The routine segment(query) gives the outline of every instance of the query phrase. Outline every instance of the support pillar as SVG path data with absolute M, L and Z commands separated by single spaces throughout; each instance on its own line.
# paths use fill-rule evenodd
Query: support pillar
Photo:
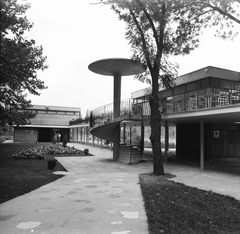
M 117 125 L 114 131 L 113 136 L 113 160 L 116 161 L 117 161 L 119 152 L 119 148 L 120 136 L 120 125 L 121 124 Z
M 141 123 L 141 151 L 143 154 L 144 150 L 144 125 L 142 121 Z
M 203 119 L 201 119 L 200 126 L 200 168 L 203 172 L 204 168 L 204 123 Z
M 82 126 L 80 129 L 80 141 L 82 144 Z
M 125 145 L 126 142 L 126 124 L 124 122 L 123 127 L 123 139 Z
M 121 93 L 121 74 L 117 74 L 119 73 L 115 74 L 114 75 L 114 95 L 113 100 L 114 98 L 113 111 L 113 117 L 115 118 L 120 116 L 120 109 Z
M 131 142 L 132 138 L 132 127 L 130 125 L 130 131 L 129 135 L 130 139 L 130 146 L 132 142 L 132 140 Z
M 169 149 L 169 130 L 168 123 L 169 122 L 165 121 L 165 162 L 169 162 L 168 161 L 167 153 Z
M 89 130 L 87 126 L 86 129 L 86 143 L 89 144 Z

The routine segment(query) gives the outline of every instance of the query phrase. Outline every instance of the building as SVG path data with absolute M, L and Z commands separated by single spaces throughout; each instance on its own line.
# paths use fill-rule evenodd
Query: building
M 30 109 L 37 114 L 35 118 L 31 119 L 31 123 L 29 125 L 19 126 L 14 126 L 14 142 L 51 142 L 55 135 L 60 133 L 61 135 L 60 141 L 65 135 L 69 141 L 69 123 L 71 120 L 79 118 L 81 114 L 81 108 L 72 107 L 50 106 L 39 105 L 35 105 Z
M 163 104 L 160 104 L 160 108 L 165 112 L 165 117 L 161 124 L 167 128 L 170 126 L 176 126 L 177 137 L 176 138 L 176 154 L 179 158 L 191 160 L 200 160 L 203 167 L 204 160 L 224 158 L 240 158 L 240 72 L 231 71 L 210 66 L 187 74 L 177 78 L 176 85 L 170 89 L 163 89 L 159 90 L 159 97 L 163 99 Z M 93 117 L 95 124 L 90 132 L 98 137 L 112 141 L 115 133 L 115 129 L 118 124 L 122 126 L 135 125 L 137 124 L 143 127 L 149 124 L 150 110 L 149 101 L 149 92 L 145 89 L 132 93 L 131 99 L 122 101 L 120 113 L 118 117 L 113 118 L 113 104 L 108 106 L 100 107 L 93 111 Z M 164 142 L 168 143 L 167 134 Z
M 161 111 L 165 113 L 161 124 L 165 127 L 165 151 L 168 151 L 168 130 L 169 126 L 176 126 L 176 156 L 181 159 L 192 160 L 199 160 L 201 163 L 201 168 L 204 169 L 204 161 L 208 160 L 232 158 L 240 159 L 240 72 L 233 71 L 209 66 L 181 76 L 176 79 L 176 86 L 169 89 L 159 89 L 159 96 L 162 101 L 160 104 Z M 151 111 L 149 104 L 149 88 L 132 93 L 131 99 L 121 101 L 118 116 L 114 116 L 114 103 L 99 107 L 91 112 L 90 124 L 86 123 L 70 124 L 70 120 L 77 119 L 80 115 L 80 108 L 62 107 L 34 106 L 33 110 L 37 112 L 36 118 L 32 119 L 30 125 L 15 127 L 14 141 L 22 142 L 49 141 L 59 132 L 62 137 L 66 135 L 70 142 L 93 143 L 96 137 L 98 142 L 102 146 L 103 141 L 112 143 L 118 139 L 118 154 L 117 161 L 123 161 L 131 164 L 139 162 L 144 148 L 143 142 L 144 136 L 144 127 L 149 125 Z M 128 126 L 131 132 L 131 126 L 137 126 L 141 127 L 141 139 L 139 142 L 138 152 L 131 142 L 126 143 L 125 130 Z M 123 136 L 119 137 L 120 131 Z

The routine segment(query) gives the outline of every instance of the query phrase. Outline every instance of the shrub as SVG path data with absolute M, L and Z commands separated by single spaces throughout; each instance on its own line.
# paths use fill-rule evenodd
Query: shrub
M 51 170 L 53 170 L 55 168 L 57 161 L 58 160 L 52 159 L 51 159 L 47 161 L 48 165 L 48 169 Z

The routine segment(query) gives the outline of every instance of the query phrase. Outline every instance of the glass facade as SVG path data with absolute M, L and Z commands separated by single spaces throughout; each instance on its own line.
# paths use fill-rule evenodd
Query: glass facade
M 199 87 L 199 85 L 194 85 L 195 81 L 191 85 L 191 87 L 198 87 L 200 89 L 189 92 L 185 92 L 177 95 L 173 95 L 169 97 L 165 97 L 166 107 L 168 115 L 172 113 L 177 113 L 189 111 L 195 111 L 205 109 L 221 107 L 233 105 L 240 104 L 240 83 L 238 82 L 227 81 L 227 80 L 214 79 L 212 83 L 214 87 L 210 87 L 201 89 L 201 84 L 204 86 L 208 83 L 210 84 L 211 82 L 206 82 L 206 80 L 211 81 L 211 78 L 203 79 Z M 187 83 L 186 86 L 190 87 Z M 176 90 L 179 90 L 177 86 Z M 175 90 L 172 92 L 175 93 Z

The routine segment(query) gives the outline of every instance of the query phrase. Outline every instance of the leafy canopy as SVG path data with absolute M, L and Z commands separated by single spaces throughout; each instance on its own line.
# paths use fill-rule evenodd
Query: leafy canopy
M 24 37 L 24 32 L 29 30 L 32 28 L 33 24 L 29 22 L 24 14 L 30 8 L 30 4 L 18 4 L 16 0 L 4 0 L 0 2 L 1 6 L 1 52 L 0 57 L 1 63 L 0 70 L 1 76 L 0 87 L 1 91 L 0 98 L 0 102 L 1 120 L 0 125 L 3 126 L 7 123 L 11 125 L 13 124 L 24 124 L 35 115 L 26 109 L 31 108 L 31 101 L 26 99 L 26 91 L 35 95 L 40 95 L 39 90 L 47 88 L 42 81 L 37 78 L 37 71 L 46 69 L 48 67 L 45 63 L 46 59 L 43 55 L 43 48 L 40 46 L 36 46 L 34 40 L 29 40 Z M 12 110 L 21 109 L 20 113 Z

